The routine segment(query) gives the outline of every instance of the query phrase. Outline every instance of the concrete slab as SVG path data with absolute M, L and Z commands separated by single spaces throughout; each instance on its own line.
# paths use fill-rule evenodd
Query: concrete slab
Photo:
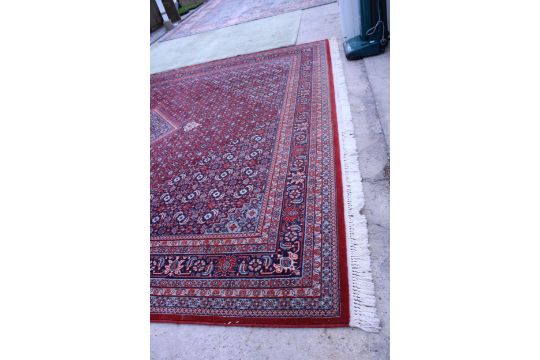
M 386 52 L 378 56 L 366 58 L 363 60 L 365 64 L 369 81 L 372 89 L 385 138 L 387 144 L 390 148 L 390 115 L 389 102 L 390 56 L 390 47 L 387 47 Z
M 154 43 L 151 47 L 151 73 L 161 72 L 172 69 L 245 54 L 292 45 L 296 42 L 301 16 L 301 10 L 272 17 L 249 22 L 216 30 L 168 41 Z
M 269 17 L 330 3 L 337 0 L 233 0 L 208 0 L 200 7 L 200 11 L 194 16 L 182 23 L 176 29 L 165 36 L 161 41 L 167 41 L 171 39 L 183 37 L 205 32 Z
M 162 27 L 155 31 L 150 33 L 150 44 L 152 44 L 159 40 L 161 37 L 165 35 L 167 31 L 163 25 Z
M 363 177 L 363 185 L 366 204 L 362 212 L 366 215 L 372 259 L 372 268 L 377 298 L 378 314 L 381 320 L 381 331 L 377 334 L 367 333 L 358 329 L 343 328 L 327 329 L 241 328 L 197 325 L 151 324 L 151 359 L 189 359 L 195 357 L 203 359 L 211 358 L 220 360 L 252 358 L 279 360 L 293 358 L 299 359 L 372 360 L 389 359 L 389 156 L 387 141 L 390 135 L 387 131 L 389 102 L 387 69 L 389 54 L 356 61 L 347 61 L 341 48 L 341 58 L 343 63 L 359 155 L 360 167 Z M 342 39 L 338 5 L 334 3 L 303 11 L 297 40 L 298 44 L 334 37 Z

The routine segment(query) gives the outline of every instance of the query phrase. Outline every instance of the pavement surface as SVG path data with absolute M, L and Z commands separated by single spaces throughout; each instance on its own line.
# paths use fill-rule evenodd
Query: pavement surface
M 302 13 L 300 10 L 279 15 L 193 35 L 165 41 L 157 41 L 151 47 L 151 73 L 160 72 L 180 67 L 251 53 L 287 46 L 294 45 L 296 41 Z
M 182 26 L 177 27 L 166 35 L 162 40 L 163 41 L 204 32 L 270 17 L 285 13 L 330 3 L 337 0 L 209 0 L 202 5 L 194 16 L 186 20 Z
M 284 328 L 252 328 L 151 323 L 151 359 L 215 359 L 220 360 L 257 358 L 262 360 L 303 359 L 316 360 L 389 359 L 389 179 L 390 175 L 389 154 L 389 48 L 386 53 L 378 56 L 355 61 L 347 61 L 341 49 L 341 54 L 359 153 L 360 168 L 363 178 L 365 205 L 363 212 L 367 219 L 378 312 L 381 322 L 381 330 L 378 334 L 368 333 L 358 329 L 344 328 L 327 329 L 317 328 L 288 329 Z M 302 10 L 296 44 L 331 38 L 342 39 L 338 3 Z

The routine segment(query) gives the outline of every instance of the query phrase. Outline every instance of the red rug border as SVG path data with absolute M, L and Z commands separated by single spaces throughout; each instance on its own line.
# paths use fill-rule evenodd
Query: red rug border
M 255 327 L 312 328 L 349 327 L 350 314 L 348 280 L 347 250 L 346 231 L 344 208 L 342 172 L 340 158 L 339 136 L 333 75 L 329 39 L 324 39 L 325 43 L 328 67 L 329 87 L 333 129 L 334 155 L 337 195 L 338 239 L 338 253 L 344 255 L 339 257 L 340 301 L 341 316 L 337 318 L 290 318 L 260 317 L 256 318 L 244 317 L 197 316 L 189 315 L 163 314 L 150 314 L 150 322 L 188 324 Z

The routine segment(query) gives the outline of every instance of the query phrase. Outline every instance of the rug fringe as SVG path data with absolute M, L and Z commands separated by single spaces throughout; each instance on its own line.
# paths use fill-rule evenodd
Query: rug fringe
M 338 42 L 334 38 L 329 41 L 333 72 L 341 156 L 341 167 L 343 172 L 345 213 L 347 240 L 347 248 L 350 306 L 350 327 L 358 327 L 367 332 L 378 332 L 380 328 L 380 322 L 377 313 L 374 286 L 371 270 L 371 266 L 366 217 L 360 213 L 364 205 L 364 197 L 357 153 L 356 142 L 350 109 L 345 78 L 341 61 Z

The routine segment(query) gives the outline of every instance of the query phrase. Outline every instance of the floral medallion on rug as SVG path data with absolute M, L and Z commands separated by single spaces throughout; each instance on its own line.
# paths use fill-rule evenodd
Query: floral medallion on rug
M 319 327 L 349 326 L 350 319 L 346 238 L 342 179 L 332 72 L 328 40 L 220 60 L 151 75 L 151 321 L 252 326 Z
M 191 15 L 181 22 L 172 30 L 159 41 L 165 41 L 196 34 L 263 18 L 277 15 L 285 13 L 331 3 L 337 0 L 207 0 L 204 4 Z

